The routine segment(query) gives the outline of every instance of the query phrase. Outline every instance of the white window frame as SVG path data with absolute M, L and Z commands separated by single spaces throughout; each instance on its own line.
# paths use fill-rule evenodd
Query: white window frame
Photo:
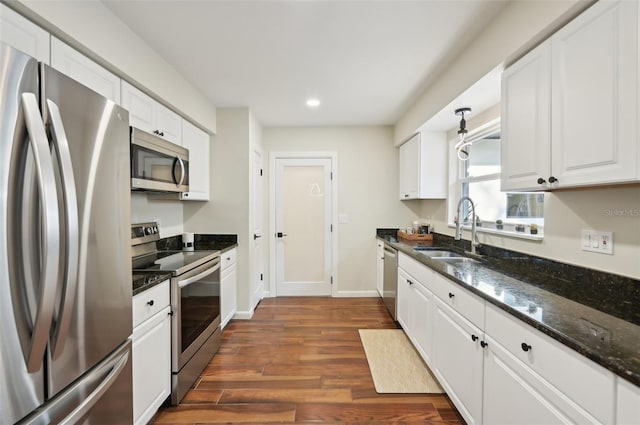
M 448 141 L 449 149 L 449 190 L 447 220 L 449 228 L 455 228 L 456 226 L 454 219 L 457 213 L 457 204 L 462 195 L 462 184 L 495 180 L 500 180 L 500 173 L 489 174 L 477 177 L 464 177 L 463 172 L 462 161 L 458 159 L 456 151 L 454 147 L 458 141 L 457 137 Z M 476 232 L 481 233 L 496 234 L 509 237 L 538 241 L 542 241 L 544 237 L 544 218 L 540 219 L 518 220 L 538 224 L 538 234 L 531 234 L 527 225 L 524 232 L 519 232 L 515 231 L 515 223 L 517 220 L 504 220 L 504 229 L 497 229 L 495 222 L 482 221 L 482 226 L 476 226 Z M 478 140 L 488 136 L 500 130 L 500 118 L 496 118 L 469 132 L 467 136 L 467 140 Z M 466 230 L 470 230 L 472 226 L 464 224 L 461 227 Z

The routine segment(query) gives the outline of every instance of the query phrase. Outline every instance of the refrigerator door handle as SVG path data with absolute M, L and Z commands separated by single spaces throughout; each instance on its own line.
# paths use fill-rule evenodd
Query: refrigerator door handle
M 27 130 L 33 152 L 42 209 L 43 232 L 42 253 L 42 269 L 39 298 L 37 302 L 37 309 L 31 332 L 29 347 L 22 347 L 27 369 L 31 373 L 39 370 L 42 365 L 52 323 L 59 267 L 60 234 L 57 192 L 53 163 L 49 149 L 48 140 L 38 105 L 35 93 L 22 93 L 21 97 Z
M 62 352 L 68 335 L 77 287 L 79 260 L 79 224 L 75 178 L 68 141 L 58 106 L 48 98 L 46 102 L 51 123 L 51 130 L 52 140 L 60 164 L 64 211 L 65 232 L 66 245 L 64 263 L 66 269 L 63 274 L 63 287 L 60 303 L 59 316 L 52 337 L 52 355 L 53 359 L 57 358 Z
M 86 416 L 89 412 L 102 397 L 107 392 L 117 379 L 127 364 L 129 359 L 130 351 L 126 351 L 125 353 L 108 364 L 103 366 L 103 370 L 97 373 L 100 373 L 111 368 L 108 374 L 89 396 L 85 399 L 66 417 L 60 422 L 60 425 L 73 425 L 79 423 L 82 418 Z

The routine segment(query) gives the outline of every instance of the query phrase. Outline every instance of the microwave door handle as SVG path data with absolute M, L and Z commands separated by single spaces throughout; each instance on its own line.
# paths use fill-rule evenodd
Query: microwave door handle
M 68 141 L 58 106 L 47 98 L 47 105 L 51 122 L 53 143 L 60 162 L 66 221 L 65 232 L 66 242 L 64 284 L 61 302 L 60 315 L 53 333 L 52 355 L 54 359 L 60 355 L 67 339 L 77 289 L 79 261 L 79 224 L 75 180 Z
M 174 184 L 178 185 L 178 180 L 176 177 L 176 165 L 178 164 L 179 160 L 178 156 L 177 158 L 176 156 L 173 161 L 172 168 L 172 178 L 174 182 Z
M 181 170 L 181 174 L 180 181 L 177 183 L 179 187 L 180 186 L 183 184 L 185 177 L 185 168 L 183 160 L 179 157 L 176 158 L 178 159 L 180 166 Z
M 31 338 L 27 353 L 24 354 L 28 372 L 35 372 L 41 368 L 52 322 L 58 278 L 59 266 L 60 228 L 56 182 L 48 140 L 35 94 L 31 93 L 22 93 L 22 106 L 25 118 L 25 122 L 34 156 L 42 212 L 43 228 L 42 252 L 43 258 L 39 297 L 35 320 L 32 326 Z
M 178 288 L 182 288 L 186 287 L 211 274 L 220 269 L 220 265 L 219 263 L 214 266 L 194 276 L 184 280 L 178 282 Z

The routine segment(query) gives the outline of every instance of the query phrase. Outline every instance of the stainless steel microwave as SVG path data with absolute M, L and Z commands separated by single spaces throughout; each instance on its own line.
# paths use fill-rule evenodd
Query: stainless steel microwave
M 189 192 L 189 151 L 183 147 L 167 141 L 159 137 L 131 126 L 131 189 L 161 192 Z

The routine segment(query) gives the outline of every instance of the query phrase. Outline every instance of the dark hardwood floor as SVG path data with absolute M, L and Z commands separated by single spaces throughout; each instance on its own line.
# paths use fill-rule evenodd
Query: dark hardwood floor
M 221 348 L 179 407 L 162 408 L 153 420 L 155 424 L 202 424 L 225 423 L 260 424 L 270 423 L 301 424 L 458 424 L 464 423 L 446 395 L 384 394 L 376 393 L 357 329 L 371 328 L 375 329 L 396 328 L 379 298 L 297 298 L 270 298 L 262 300 L 250 321 L 234 320 L 224 330 Z

